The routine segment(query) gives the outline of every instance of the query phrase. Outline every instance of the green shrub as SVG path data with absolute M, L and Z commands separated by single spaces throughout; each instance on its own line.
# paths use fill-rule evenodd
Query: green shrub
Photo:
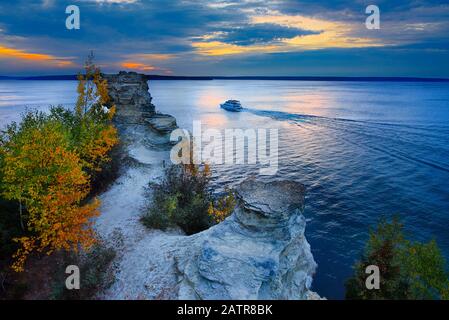
M 163 230 L 169 227 L 177 226 L 181 228 L 186 234 L 190 235 L 204 230 L 216 223 L 222 220 L 231 213 L 235 205 L 235 201 L 216 201 L 220 206 L 215 211 L 214 207 L 216 202 L 208 188 L 210 181 L 209 167 L 206 165 L 202 166 L 190 165 L 180 165 L 178 166 L 171 166 L 166 169 L 165 176 L 162 182 L 153 186 L 152 200 L 150 204 L 147 212 L 142 218 L 142 222 L 149 227 Z
M 59 271 L 57 272 L 58 276 L 53 280 L 52 291 L 50 299 L 59 300 L 83 300 L 94 299 L 97 294 L 102 292 L 111 286 L 114 281 L 112 266 L 112 262 L 117 254 L 112 247 L 107 247 L 100 241 L 88 251 L 80 254 L 69 252 L 64 253 L 65 255 L 64 260 Z M 70 290 L 66 289 L 65 282 L 67 275 L 64 268 L 69 265 L 77 265 L 80 270 L 80 290 Z
M 124 153 L 122 144 L 120 141 L 108 152 L 108 156 L 111 160 L 102 164 L 100 171 L 96 171 L 91 174 L 91 192 L 88 197 L 89 199 L 107 190 L 119 176 L 123 158 Z
M 448 274 L 445 269 L 445 261 L 439 248 L 434 240 L 427 243 L 412 242 L 404 238 L 403 227 L 398 218 L 394 218 L 389 224 L 385 219 L 379 223 L 376 230 L 372 230 L 362 257 L 354 266 L 355 273 L 346 283 L 346 299 L 449 299 L 449 281 Z M 366 266 L 375 265 L 379 267 L 380 275 L 380 289 L 366 289 L 365 281 L 368 276 L 365 272 Z

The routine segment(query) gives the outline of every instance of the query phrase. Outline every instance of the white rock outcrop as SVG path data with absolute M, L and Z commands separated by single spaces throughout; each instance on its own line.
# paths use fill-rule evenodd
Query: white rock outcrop
M 310 251 L 310 247 L 304 235 L 306 222 L 301 212 L 304 206 L 304 187 L 300 184 L 292 181 L 260 182 L 249 178 L 237 188 L 238 204 L 233 214 L 223 222 L 199 234 L 186 238 L 175 258 L 179 284 L 178 299 L 318 299 L 318 295 L 310 290 L 313 275 L 317 266 Z

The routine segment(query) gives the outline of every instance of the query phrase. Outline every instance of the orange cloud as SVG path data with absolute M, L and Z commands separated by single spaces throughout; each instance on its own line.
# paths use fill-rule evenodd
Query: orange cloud
M 291 38 L 279 39 L 275 42 L 266 44 L 257 44 L 246 46 L 231 44 L 215 40 L 217 34 L 221 34 L 221 32 L 217 32 L 199 37 L 200 41 L 193 41 L 191 45 L 195 48 L 197 53 L 206 56 L 215 56 L 256 53 L 293 52 L 297 51 L 316 50 L 330 48 L 353 48 L 376 47 L 386 46 L 387 44 L 378 39 L 363 37 L 359 37 L 352 35 L 354 30 L 361 27 L 359 25 L 355 26 L 345 22 L 332 21 L 299 15 L 288 15 L 282 14 L 276 11 L 272 11 L 267 14 L 262 15 L 252 12 L 250 16 L 250 22 L 252 25 L 263 24 L 273 24 L 285 27 L 294 28 L 316 32 L 315 34 L 301 35 Z
M 290 39 L 286 39 L 282 42 L 291 47 L 306 50 L 315 50 L 329 48 L 354 48 L 377 47 L 381 47 L 386 45 L 380 42 L 372 41 L 374 40 L 369 38 L 355 37 L 351 37 L 337 31 L 326 31 L 319 34 L 313 35 L 298 36 Z
M 294 37 L 290 39 L 283 39 L 282 43 L 292 49 L 313 50 L 331 48 L 351 48 L 374 47 L 384 46 L 385 44 L 376 39 L 351 36 L 352 31 L 356 28 L 360 28 L 360 25 L 355 26 L 345 22 L 331 21 L 299 15 L 284 15 L 275 11 L 268 15 L 252 16 L 250 21 L 254 24 L 267 24 L 265 23 L 275 24 L 286 27 L 295 28 L 313 31 L 320 33 Z
M 220 41 L 212 41 L 210 42 L 193 42 L 192 45 L 196 50 L 199 54 L 203 55 L 212 56 L 217 56 L 239 54 L 247 53 L 266 52 L 274 52 L 279 50 L 278 46 L 274 45 L 264 45 L 242 46 L 232 44 L 228 44 Z
M 123 62 L 119 65 L 122 67 L 126 69 L 132 69 L 142 71 L 152 71 L 157 69 L 156 67 L 151 65 L 137 62 Z
M 46 54 L 34 53 L 28 52 L 24 50 L 7 47 L 0 44 L 0 59 L 4 58 L 7 59 L 12 59 L 45 64 L 52 65 L 59 67 L 65 67 L 73 65 L 72 61 L 67 60 L 67 58 L 60 58 L 52 55 Z

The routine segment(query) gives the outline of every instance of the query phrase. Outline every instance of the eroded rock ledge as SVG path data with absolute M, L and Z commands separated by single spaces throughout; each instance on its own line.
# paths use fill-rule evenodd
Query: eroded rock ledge
M 104 75 L 104 77 L 108 82 L 109 95 L 112 101 L 116 106 L 117 110 L 115 120 L 120 123 L 133 124 L 142 124 L 145 118 L 150 117 L 155 114 L 155 107 L 152 103 L 152 98 L 150 94 L 147 79 L 145 75 L 132 72 L 126 72 L 122 71 L 117 74 L 111 75 Z
M 304 235 L 306 223 L 302 212 L 304 205 L 304 185 L 291 181 L 281 181 L 265 183 L 249 178 L 237 188 L 238 204 L 233 214 L 223 222 L 199 234 L 186 238 L 185 250 L 175 256 L 179 284 L 178 299 L 319 299 L 318 295 L 310 290 L 313 275 L 317 266 L 310 251 L 310 247 Z
M 152 143 L 161 145 L 169 142 L 170 133 L 177 128 L 176 120 L 173 116 L 157 112 L 155 107 L 152 102 L 152 98 L 149 92 L 148 81 L 146 75 L 133 72 L 120 71 L 118 74 L 102 76 L 108 81 L 108 89 L 112 102 L 116 107 L 116 114 L 114 119 L 120 130 L 125 126 L 138 125 L 144 125 L 153 131 L 157 136 Z

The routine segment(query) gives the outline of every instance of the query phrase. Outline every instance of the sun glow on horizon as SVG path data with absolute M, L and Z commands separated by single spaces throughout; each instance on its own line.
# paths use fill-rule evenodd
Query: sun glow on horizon
M 135 62 L 124 62 L 119 65 L 122 67 L 128 69 L 134 69 L 144 71 L 150 71 L 158 69 L 154 66 L 146 64 Z
M 120 63 L 119 62 L 119 67 L 130 70 L 133 70 L 142 72 L 159 71 L 166 75 L 168 75 L 172 74 L 172 71 L 168 69 L 155 66 L 150 64 L 134 61 L 125 61 Z
M 67 67 L 75 65 L 72 61 L 67 58 L 62 58 L 58 57 L 48 54 L 35 53 L 24 51 L 26 50 L 17 49 L 5 46 L 0 44 L 0 59 L 9 59 L 41 63 L 46 65 L 50 65 L 58 67 Z

